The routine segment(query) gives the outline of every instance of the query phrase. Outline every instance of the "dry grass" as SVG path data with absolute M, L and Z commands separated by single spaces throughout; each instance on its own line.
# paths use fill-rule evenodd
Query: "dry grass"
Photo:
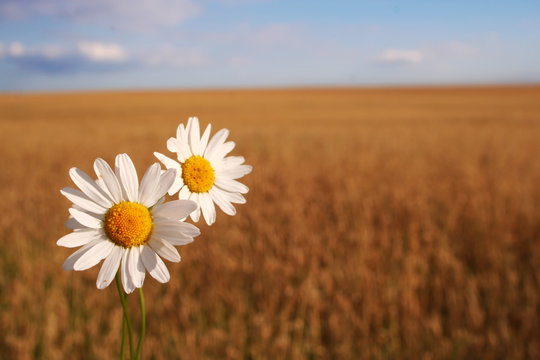
M 199 222 L 203 234 L 193 243 L 180 249 L 184 261 L 170 265 L 171 282 L 164 286 L 148 278 L 145 284 L 149 325 L 143 356 L 149 359 L 201 359 L 206 358 L 289 359 L 470 359 L 540 359 L 540 87 L 523 88 L 249 91 L 114 93 L 0 96 L 0 239 L 0 359 L 104 359 L 117 357 L 121 312 L 115 288 L 94 289 L 99 267 L 80 273 L 64 272 L 60 266 L 71 250 L 56 247 L 55 241 L 68 231 L 62 227 L 70 203 L 59 194 L 60 187 L 72 186 L 67 170 L 74 165 L 90 173 L 97 156 L 111 162 L 117 153 L 129 152 L 140 173 L 154 161 L 152 151 L 167 153 L 165 141 L 188 116 L 198 115 L 204 125 L 211 121 L 214 129 L 228 127 L 237 146 L 233 154 L 243 154 L 255 170 L 244 179 L 251 190 L 235 218 L 219 213 L 216 224 L 210 228 Z M 136 295 L 131 297 L 132 312 L 137 315 Z

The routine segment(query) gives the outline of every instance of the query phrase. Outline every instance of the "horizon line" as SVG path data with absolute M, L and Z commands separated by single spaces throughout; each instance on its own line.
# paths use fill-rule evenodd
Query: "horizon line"
M 83 88 L 65 89 L 37 90 L 0 90 L 0 96 L 8 95 L 47 95 L 108 93 L 139 93 L 150 92 L 154 93 L 165 92 L 213 92 L 236 91 L 240 92 L 247 91 L 297 91 L 320 90 L 400 90 L 443 89 L 506 88 L 529 88 L 540 87 L 540 81 L 533 81 L 529 82 L 495 82 L 455 83 L 422 83 L 400 84 L 368 84 L 362 85 L 330 84 L 290 85 L 248 85 L 222 86 L 180 87 L 168 86 L 160 87 L 156 86 L 140 87 Z

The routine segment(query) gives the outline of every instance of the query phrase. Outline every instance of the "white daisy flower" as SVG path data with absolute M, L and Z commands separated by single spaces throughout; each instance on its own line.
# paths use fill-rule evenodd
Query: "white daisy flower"
M 198 222 L 201 210 L 207 224 L 211 225 L 215 222 L 216 214 L 215 203 L 219 206 L 224 213 L 235 216 L 236 210 L 232 203 L 244 204 L 246 201 L 242 194 L 248 193 L 248 187 L 235 180 L 252 172 L 252 166 L 243 164 L 245 160 L 242 156 L 226 156 L 235 146 L 234 142 L 225 142 L 230 132 L 226 129 L 221 129 L 210 140 L 210 133 L 211 125 L 208 125 L 201 138 L 198 118 L 190 117 L 186 127 L 182 124 L 178 125 L 176 138 L 172 137 L 167 142 L 167 147 L 169 151 L 177 153 L 178 162 L 156 151 L 154 155 L 169 169 L 175 169 L 177 173 L 176 180 L 169 190 L 170 196 L 179 191 L 179 199 L 187 199 L 195 201 L 200 207 L 191 214 L 192 221 Z
M 136 170 L 128 154 L 121 154 L 116 157 L 115 173 L 103 159 L 97 158 L 93 166 L 99 180 L 95 181 L 80 169 L 71 168 L 69 173 L 71 178 L 81 191 L 67 187 L 60 191 L 74 204 L 69 210 L 71 216 L 65 225 L 74 231 L 58 239 L 57 245 L 70 248 L 83 246 L 69 256 L 62 266 L 66 270 L 87 270 L 105 259 L 98 275 L 96 285 L 98 289 L 103 289 L 111 283 L 120 267 L 122 284 L 126 293 L 130 293 L 136 288 L 142 287 L 146 271 L 159 282 L 164 283 L 169 281 L 170 277 L 169 271 L 160 257 L 173 262 L 179 262 L 181 258 L 174 245 L 183 245 L 193 242 L 193 237 L 200 234 L 199 229 L 193 225 L 180 221 L 197 208 L 197 204 L 192 201 L 180 200 L 163 203 L 162 199 L 176 179 L 176 171 L 170 170 L 162 172 L 160 164 L 156 163 L 148 168 L 139 186 Z

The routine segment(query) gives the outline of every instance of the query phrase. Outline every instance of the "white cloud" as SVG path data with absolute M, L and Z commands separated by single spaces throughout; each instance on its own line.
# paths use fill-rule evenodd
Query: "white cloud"
M 19 42 L 14 42 L 6 46 L 0 45 L 0 57 L 1 61 L 6 61 L 26 70 L 31 70 L 43 73 L 70 73 L 84 71 L 104 71 L 132 64 L 126 52 L 119 45 L 94 42 L 82 42 L 75 46 L 69 47 L 65 46 L 51 45 L 27 46 Z
M 422 62 L 424 57 L 423 53 L 417 50 L 390 49 L 384 51 L 376 58 L 377 62 L 387 64 L 416 64 Z
M 42 45 L 33 47 L 29 47 L 19 42 L 12 42 L 9 46 L 5 47 L 0 42 L 0 57 L 13 58 L 26 58 L 31 57 L 35 59 L 40 58 L 51 60 L 58 60 L 68 58 L 84 58 L 92 62 L 120 62 L 128 60 L 127 54 L 123 48 L 117 44 L 94 42 L 80 42 L 76 49 L 55 45 Z
M 129 0 L 72 0 L 68 1 L 60 0 L 5 0 L 0 2 L 0 19 L 19 20 L 41 15 L 65 18 L 78 22 L 86 22 L 94 25 L 99 24 L 103 26 L 119 28 L 125 30 L 146 31 L 165 26 L 177 25 L 189 18 L 196 16 L 202 11 L 194 0 L 139 0 L 135 1 Z
M 127 60 L 127 55 L 125 50 L 120 46 L 116 44 L 109 44 L 97 42 L 80 42 L 78 45 L 78 52 L 83 56 L 87 57 L 89 60 L 99 62 L 121 62 Z
M 174 68 L 196 68 L 211 64 L 211 59 L 203 48 L 178 47 L 170 45 L 165 45 L 126 50 L 123 46 L 115 43 L 108 43 L 92 41 L 83 41 L 69 46 L 50 45 L 26 46 L 18 41 L 5 46 L 0 42 L 0 61 L 8 61 L 22 68 L 47 73 L 61 73 L 107 71 L 113 69 L 120 69 L 124 67 L 152 67 L 157 68 L 161 67 Z
M 6 52 L 8 56 L 17 57 L 23 56 L 25 52 L 25 49 L 22 43 L 17 42 L 13 42 L 7 49 L 7 52 Z

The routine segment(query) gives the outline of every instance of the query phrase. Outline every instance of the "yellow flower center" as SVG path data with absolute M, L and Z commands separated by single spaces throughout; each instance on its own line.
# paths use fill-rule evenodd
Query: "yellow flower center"
M 148 209 L 143 205 L 134 202 L 122 201 L 109 209 L 104 218 L 104 229 L 110 240 L 116 244 L 125 248 L 130 248 L 134 246 L 139 246 L 145 243 L 148 239 L 151 233 L 153 227 L 153 223 L 151 215 Z
M 187 159 L 182 165 L 182 177 L 189 190 L 196 193 L 204 193 L 211 189 L 214 183 L 215 177 L 214 169 L 212 167 L 209 161 L 203 157 L 194 155 Z

